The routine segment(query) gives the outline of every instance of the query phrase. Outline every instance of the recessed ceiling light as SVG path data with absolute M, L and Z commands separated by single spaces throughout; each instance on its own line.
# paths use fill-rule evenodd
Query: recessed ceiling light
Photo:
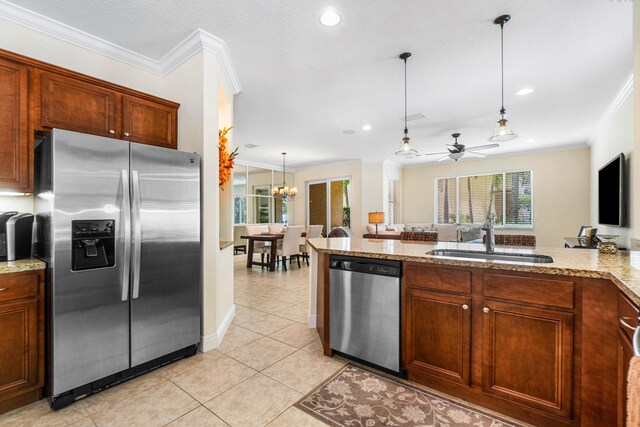
M 348 135 L 355 134 L 356 132 L 357 131 L 350 129 L 346 129 L 348 130 L 343 130 L 342 133 Z
M 371 125 L 367 124 L 363 125 L 362 129 L 365 131 L 371 130 L 372 129 Z
M 256 144 L 251 143 L 243 145 L 244 148 L 251 149 L 258 147 L 258 145 Z
M 531 138 L 532 139 L 529 139 L 525 142 L 530 143 L 536 142 L 535 141 L 535 139 Z
M 520 96 L 525 95 L 531 94 L 535 90 L 532 88 L 523 88 L 516 92 L 516 95 Z
M 320 20 L 323 25 L 330 27 L 336 26 L 341 21 L 341 17 L 336 11 L 332 9 L 328 9 L 321 15 Z

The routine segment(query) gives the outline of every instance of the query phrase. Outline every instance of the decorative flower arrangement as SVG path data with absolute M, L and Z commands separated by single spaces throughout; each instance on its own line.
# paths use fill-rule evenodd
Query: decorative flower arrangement
M 226 135 L 234 126 L 229 127 L 225 127 L 221 130 L 219 130 L 219 146 L 218 144 L 219 151 L 219 186 L 223 191 L 223 186 L 231 179 L 231 171 L 233 168 L 235 159 L 238 153 L 238 147 L 230 153 L 226 149 L 227 140 Z

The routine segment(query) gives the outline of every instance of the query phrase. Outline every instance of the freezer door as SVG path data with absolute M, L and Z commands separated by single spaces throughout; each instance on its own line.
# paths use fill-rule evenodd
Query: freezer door
M 131 349 L 132 367 L 171 352 L 199 342 L 200 338 L 200 163 L 199 155 L 132 143 L 131 150 L 132 232 L 132 272 L 131 325 Z
M 38 166 L 52 168 L 52 194 L 48 195 L 53 201 L 50 229 L 51 233 L 51 281 L 49 290 L 51 298 L 51 369 L 52 393 L 56 395 L 125 369 L 129 368 L 129 306 L 127 280 L 127 264 L 125 243 L 128 238 L 128 196 L 129 144 L 123 141 L 55 129 L 50 139 L 42 144 L 51 144 L 47 164 Z M 90 234 L 91 224 L 111 222 L 115 228 L 112 232 L 111 266 L 76 270 L 72 269 L 73 245 L 72 220 Z M 95 238 L 86 238 L 92 248 L 83 247 L 74 255 L 93 259 L 103 255 Z M 94 258 L 93 250 L 97 247 L 97 254 Z M 76 239 L 78 246 L 84 244 Z

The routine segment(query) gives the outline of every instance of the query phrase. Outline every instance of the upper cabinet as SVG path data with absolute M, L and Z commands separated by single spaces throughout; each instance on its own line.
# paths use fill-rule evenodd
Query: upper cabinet
M 63 129 L 173 149 L 177 148 L 177 115 L 179 104 L 13 53 L 0 49 L 0 191 L 33 192 L 33 150 L 34 132 L 38 130 Z
M 41 80 L 41 126 L 51 128 L 59 128 L 102 136 L 116 136 L 116 92 L 99 86 L 74 79 L 51 73 L 43 73 Z
M 146 144 L 169 148 L 177 149 L 177 109 L 172 107 L 132 96 L 125 95 L 122 97 L 123 113 L 122 125 L 123 129 L 123 139 Z
M 32 157 L 32 146 L 28 130 L 28 67 L 18 63 L 0 58 L 0 191 L 30 192 L 32 188 L 32 173 L 30 169 L 33 162 Z

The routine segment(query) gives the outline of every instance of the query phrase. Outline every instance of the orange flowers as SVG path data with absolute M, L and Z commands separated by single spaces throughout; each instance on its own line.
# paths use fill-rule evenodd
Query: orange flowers
M 226 147 L 227 141 L 226 134 L 234 127 L 232 126 L 228 128 L 226 127 L 219 131 L 219 185 L 222 191 L 224 185 L 231 179 L 231 171 L 233 168 L 235 159 L 238 153 L 238 148 L 229 153 Z

